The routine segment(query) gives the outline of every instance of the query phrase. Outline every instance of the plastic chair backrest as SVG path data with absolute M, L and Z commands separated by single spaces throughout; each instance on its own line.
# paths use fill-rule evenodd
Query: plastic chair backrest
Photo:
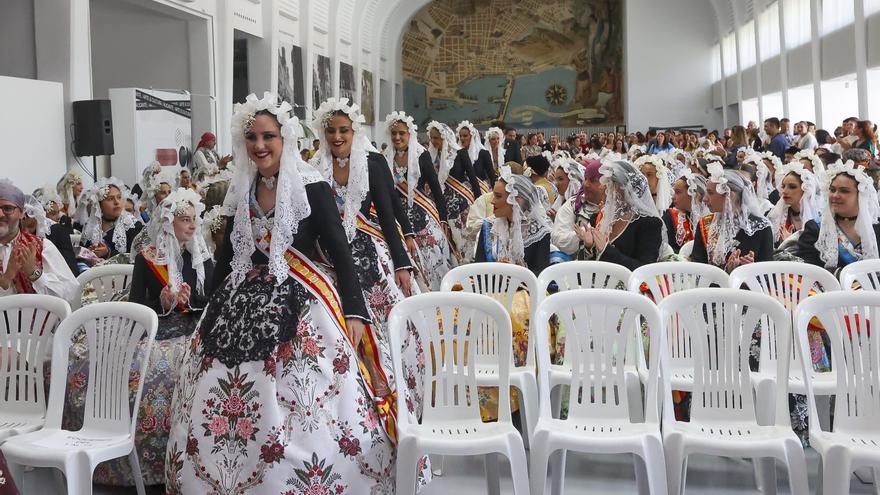
M 875 291 L 880 290 L 880 259 L 866 259 L 849 264 L 844 267 L 839 274 L 840 283 L 842 290 L 853 290 L 853 285 L 857 282 L 861 290 L 870 290 Z
M 489 262 L 487 263 L 473 263 L 457 267 L 449 271 L 442 279 L 441 290 L 445 292 L 452 291 L 456 286 L 460 286 L 462 291 L 489 296 L 499 302 L 509 313 L 512 309 L 515 296 L 518 290 L 527 289 L 529 300 L 529 322 L 534 321 L 534 315 L 538 302 L 537 280 L 533 273 L 526 268 L 508 263 Z M 499 362 L 499 350 L 494 331 L 488 330 L 478 337 L 475 355 L 477 364 L 487 364 L 494 365 Z M 527 349 L 526 365 L 533 366 L 535 362 L 534 357 L 534 339 L 530 337 Z M 513 358 L 511 353 L 511 363 Z
M 788 261 L 776 262 L 771 261 L 749 264 L 734 269 L 730 276 L 730 287 L 737 288 L 745 285 L 749 290 L 767 295 L 776 299 L 788 310 L 790 321 L 792 323 L 797 305 L 814 293 L 840 290 L 840 285 L 831 273 L 820 267 L 813 265 Z M 768 321 L 761 332 L 759 371 L 764 372 L 772 371 L 779 353 L 776 331 L 772 323 Z M 799 354 L 790 350 L 787 354 L 794 360 L 792 364 L 798 366 Z
M 567 329 L 566 354 L 572 370 L 569 392 L 569 419 L 599 419 L 616 421 L 627 420 L 630 416 L 624 369 L 624 358 L 632 341 L 629 336 L 643 318 L 646 323 L 650 340 L 649 375 L 646 385 L 646 399 L 645 423 L 659 423 L 658 385 L 659 369 L 658 362 L 663 330 L 657 306 L 639 295 L 611 289 L 578 289 L 551 295 L 542 301 L 536 314 L 536 338 L 542 342 L 547 341 L 549 333 L 549 320 L 555 315 Z M 550 419 L 550 355 L 547 346 L 538 346 L 539 389 L 541 394 L 540 415 Z
M 403 337 L 412 324 L 424 351 L 424 374 L 421 378 L 424 392 L 421 411 L 413 411 L 413 417 L 421 417 L 422 424 L 453 421 L 481 421 L 477 388 L 475 352 L 483 333 L 491 330 L 497 343 L 499 398 L 499 421 L 510 422 L 509 393 L 510 357 L 512 353 L 512 332 L 509 314 L 497 301 L 487 296 L 457 292 L 433 292 L 410 297 L 394 306 L 389 317 L 389 328 L 393 362 L 398 390 L 403 391 L 408 389 L 402 361 Z M 398 392 L 398 411 L 407 411 L 406 394 Z M 410 420 L 409 415 L 401 413 L 398 418 L 398 425 L 402 430 Z
M 540 274 L 538 278 L 538 284 L 539 300 L 547 297 L 547 290 L 554 281 L 560 292 L 577 289 L 626 289 L 631 273 L 626 267 L 617 264 L 599 261 L 570 261 L 546 267 Z
M 679 255 L 683 256 L 688 257 L 692 254 L 694 242 L 695 241 L 691 240 L 682 245 L 679 250 Z
M 52 360 L 52 382 L 46 423 L 47 427 L 60 428 L 65 396 L 67 369 L 72 338 L 81 330 L 85 332 L 89 359 L 88 382 L 84 399 L 84 429 L 95 428 L 115 434 L 134 433 L 138 409 L 151 347 L 157 331 L 158 317 L 151 308 L 136 303 L 122 302 L 104 302 L 89 305 L 74 312 L 60 324 L 56 332 Z M 138 385 L 131 410 L 130 383 L 133 363 L 136 358 L 139 363 L 137 374 Z M 143 346 L 137 345 L 145 338 Z
M 860 440 L 875 435 L 878 431 L 878 418 L 880 414 L 880 355 L 877 350 L 880 346 L 880 337 L 876 328 L 880 322 L 880 297 L 873 291 L 843 291 L 835 293 L 820 294 L 803 301 L 796 311 L 796 325 L 803 329 L 815 316 L 822 323 L 830 343 L 833 368 L 837 381 L 833 428 L 834 432 L 858 435 Z M 808 397 L 811 417 L 818 417 L 816 405 L 809 374 L 807 376 Z M 804 333 L 798 333 L 799 351 L 806 356 L 810 353 L 809 344 Z M 822 426 L 812 420 L 809 425 L 811 433 L 820 431 Z
M 787 344 L 790 337 L 790 318 L 784 307 L 776 300 L 763 294 L 730 288 L 724 289 L 695 289 L 670 295 L 660 303 L 661 318 L 678 318 L 690 331 L 693 344 L 694 382 L 691 403 L 691 422 L 755 422 L 756 418 L 749 364 L 749 359 L 752 335 L 765 317 L 774 323 L 781 343 Z M 777 362 L 777 393 L 776 424 L 784 424 L 790 421 L 788 410 L 787 392 L 789 363 L 787 359 Z M 664 399 L 663 421 L 675 421 L 671 394 L 666 393 Z M 663 373 L 664 390 L 671 390 L 670 375 Z M 779 354 L 785 357 L 792 345 L 786 345 Z M 664 345 L 663 352 L 669 352 Z
M 67 302 L 55 296 L 29 294 L 0 296 L 0 412 L 11 414 L 45 413 L 46 407 L 44 368 L 46 359 L 51 358 L 53 336 L 60 322 L 70 315 L 70 308 Z
M 73 233 L 74 234 L 70 234 L 70 237 L 71 243 L 74 248 L 78 248 L 80 245 L 81 238 L 81 234 Z
M 77 278 L 81 288 L 80 307 L 82 307 L 82 293 L 90 284 L 96 292 L 96 302 L 108 302 L 112 296 L 118 292 L 127 288 L 130 286 L 133 272 L 133 265 L 127 264 L 112 264 L 92 267 L 80 274 Z

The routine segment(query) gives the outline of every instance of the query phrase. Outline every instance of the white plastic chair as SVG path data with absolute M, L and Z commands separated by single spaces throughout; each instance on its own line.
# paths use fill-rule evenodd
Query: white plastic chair
M 53 335 L 59 323 L 71 313 L 67 302 L 57 297 L 45 295 L 24 294 L 0 297 L 0 445 L 9 437 L 37 430 L 43 426 L 46 416 L 46 398 L 44 376 L 44 361 L 51 356 Z
M 157 330 L 158 318 L 152 309 L 139 304 L 123 302 L 94 303 L 74 312 L 60 324 L 56 332 L 53 347 L 51 383 L 46 421 L 43 429 L 10 438 L 1 447 L 15 479 L 21 479 L 22 466 L 53 467 L 65 472 L 69 494 L 92 494 L 92 474 L 98 463 L 128 455 L 138 495 L 146 494 L 134 441 L 137 416 L 149 354 Z M 77 431 L 63 430 L 61 424 L 66 390 L 69 353 L 73 337 L 80 329 L 84 329 L 88 343 L 89 371 L 85 399 L 83 427 Z M 132 408 L 130 410 L 130 373 L 134 359 L 139 359 L 137 384 Z M 146 339 L 144 346 L 137 346 L 142 339 Z
M 82 306 L 83 301 L 82 294 L 89 286 L 93 287 L 96 293 L 96 302 L 108 302 L 113 295 L 131 286 L 133 270 L 134 266 L 130 264 L 113 264 L 92 267 L 80 274 L 77 279 L 81 289 L 77 309 Z
M 398 390 L 407 388 L 401 352 L 404 333 L 413 325 L 425 350 L 425 374 L 421 378 L 425 392 L 421 411 L 414 411 L 414 415 L 400 414 L 398 418 L 398 438 L 396 494 L 414 494 L 416 487 L 416 469 L 419 458 L 429 454 L 452 455 L 486 455 L 488 493 L 499 493 L 498 453 L 509 458 L 515 494 L 524 495 L 529 492 L 528 469 L 522 438 L 511 422 L 508 374 L 511 368 L 512 336 L 510 318 L 504 307 L 490 297 L 475 294 L 434 292 L 410 297 L 395 305 L 390 315 L 389 326 L 392 353 Z M 481 419 L 478 396 L 480 352 L 490 333 L 498 355 L 496 380 L 499 387 L 498 421 L 485 423 Z M 397 396 L 399 411 L 408 411 L 404 393 Z M 421 416 L 421 422 L 410 422 L 412 418 Z
M 615 289 L 619 286 L 626 288 L 631 274 L 630 270 L 621 265 L 599 261 L 570 261 L 549 266 L 542 271 L 538 277 L 539 302 L 547 297 L 547 289 L 555 282 L 559 292 L 575 289 Z
M 71 233 L 70 236 L 71 243 L 74 248 L 78 248 L 80 245 L 81 238 L 81 234 L 77 233 Z
M 681 246 L 679 251 L 679 255 L 687 257 L 691 256 L 693 250 L 694 242 L 693 240 L 686 242 L 685 244 Z
M 640 493 L 665 494 L 667 489 L 666 472 L 660 429 L 658 396 L 659 356 L 663 333 L 658 309 L 652 302 L 638 295 L 609 289 L 581 289 L 552 295 L 545 299 L 537 310 L 535 334 L 540 342 L 548 337 L 549 321 L 554 315 L 572 330 L 568 333 L 567 354 L 573 371 L 568 382 L 570 392 L 569 411 L 566 420 L 555 418 L 551 413 L 549 353 L 545 347 L 537 347 L 540 388 L 540 414 L 531 449 L 531 494 L 544 493 L 547 467 L 551 454 L 555 457 L 551 469 L 553 478 L 551 494 L 562 495 L 566 450 L 600 454 L 632 453 L 635 461 Z M 646 409 L 637 415 L 646 418 L 644 422 L 631 422 L 631 408 L 641 408 L 640 389 L 633 391 L 627 382 L 624 364 L 627 347 L 632 344 L 626 329 L 637 327 L 642 317 L 647 323 L 651 341 L 650 374 L 646 387 Z
M 875 291 L 880 290 L 880 259 L 866 259 L 849 264 L 842 269 L 839 274 L 840 285 L 843 290 L 853 290 L 854 283 L 858 282 L 860 290 L 871 290 Z
M 529 293 L 529 323 L 533 322 L 538 300 L 537 280 L 532 272 L 526 268 L 517 265 L 495 262 L 488 263 L 472 263 L 454 268 L 445 275 L 441 283 L 441 291 L 450 291 L 458 284 L 464 292 L 487 295 L 499 302 L 510 313 L 516 292 L 524 287 Z M 533 433 L 538 414 L 538 395 L 534 349 L 536 344 L 535 339 L 529 335 L 525 365 L 515 366 L 512 353 L 507 355 L 510 367 L 509 378 L 510 384 L 519 390 L 521 419 L 524 430 L 524 443 L 528 445 Z M 478 336 L 478 346 L 475 354 L 478 385 L 484 387 L 497 387 L 499 382 L 499 366 L 502 358 L 494 332 L 487 332 Z
M 694 369 L 694 379 L 690 422 L 679 422 L 675 419 L 671 394 L 664 394 L 663 423 L 663 437 L 670 494 L 684 493 L 688 455 L 695 453 L 731 457 L 780 459 L 788 466 L 791 493 L 804 494 L 809 493 L 805 455 L 800 441 L 791 429 L 787 400 L 790 342 L 790 316 L 777 300 L 762 294 L 735 289 L 693 289 L 668 296 L 659 305 L 663 320 L 680 319 L 691 335 Z M 774 323 L 780 347 L 776 373 L 781 379 L 775 391 L 776 397 L 773 421 L 767 425 L 758 425 L 749 369 L 749 352 L 752 336 L 760 321 L 768 319 Z M 665 391 L 672 387 L 669 373 L 662 373 Z M 669 348 L 662 345 L 662 367 L 669 356 Z M 764 492 L 776 490 L 765 477 Z
M 880 360 L 877 349 L 880 343 L 876 326 L 880 323 L 880 297 L 873 291 L 855 292 L 843 291 L 813 296 L 801 303 L 796 312 L 797 325 L 803 327 L 816 317 L 823 323 L 831 345 L 831 357 L 838 387 L 835 404 L 833 431 L 824 431 L 818 421 L 809 421 L 810 444 L 820 454 L 819 481 L 821 493 L 829 495 L 848 493 L 853 470 L 862 467 L 873 468 L 875 484 L 880 477 L 880 379 Z M 816 418 L 817 409 L 812 379 L 807 373 L 806 385 L 810 415 Z M 798 333 L 799 352 L 809 355 L 809 344 L 804 334 Z M 805 361 L 802 366 L 805 370 L 810 367 Z

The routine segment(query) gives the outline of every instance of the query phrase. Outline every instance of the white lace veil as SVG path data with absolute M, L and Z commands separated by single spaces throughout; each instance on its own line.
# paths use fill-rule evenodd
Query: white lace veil
M 393 112 L 386 117 L 385 124 L 386 137 L 391 143 L 391 129 L 395 124 L 400 123 L 406 125 L 409 131 L 409 142 L 407 150 L 407 205 L 412 208 L 414 193 L 421 176 L 421 172 L 419 164 L 419 159 L 425 148 L 417 141 L 417 127 L 414 122 L 412 117 L 402 112 Z M 396 165 L 395 159 L 396 155 L 396 151 L 393 146 L 388 146 L 385 156 L 393 175 Z
M 755 190 L 756 195 L 760 201 L 768 200 L 773 187 L 769 169 L 763 160 L 763 155 L 755 152 L 748 152 L 742 164 L 753 164 L 756 168 L 757 186 Z
M 442 188 L 445 190 L 445 183 L 454 164 L 456 156 L 456 152 L 460 149 L 454 132 L 448 125 L 435 121 L 431 121 L 427 126 L 428 132 L 433 129 L 437 130 L 443 138 L 444 144 L 442 150 L 437 150 L 431 142 L 428 149 L 431 155 L 432 163 L 437 159 L 438 152 L 440 155 L 440 166 L 438 172 L 438 180 Z
M 862 259 L 878 259 L 878 247 L 873 225 L 878 223 L 880 215 L 880 201 L 872 179 L 860 168 L 855 167 L 852 161 L 843 162 L 839 160 L 827 169 L 821 176 L 824 203 L 818 239 L 815 246 L 828 269 L 836 269 L 838 262 L 838 245 L 840 241 L 835 217 L 830 208 L 829 193 L 831 184 L 836 177 L 841 174 L 846 174 L 856 180 L 859 195 L 859 210 L 855 225 L 856 231 L 859 235 L 861 242 Z
M 269 259 L 269 269 L 279 285 L 288 277 L 289 267 L 284 256 L 287 249 L 292 243 L 300 222 L 312 213 L 306 194 L 304 182 L 299 169 L 304 166 L 299 152 L 298 141 L 302 131 L 298 118 L 290 115 L 291 105 L 283 101 L 278 105 L 276 95 L 266 92 L 261 100 L 254 94 L 248 95 L 245 102 L 235 105 L 231 126 L 235 171 L 224 202 L 224 210 L 235 212 L 230 236 L 234 253 L 231 265 L 235 283 L 240 283 L 252 266 L 251 257 L 256 248 L 250 217 L 250 191 L 258 173 L 256 166 L 248 156 L 244 137 L 256 113 L 266 110 L 276 117 L 280 125 L 283 144 L 280 168 L 276 186 L 275 216 L 272 223 Z
M 49 233 L 52 223 L 46 216 L 45 210 L 41 201 L 32 195 L 25 195 L 25 202 L 23 212 L 25 216 L 36 220 L 36 235 L 40 237 L 45 238 Z
M 154 263 L 167 266 L 171 289 L 177 291 L 183 282 L 182 272 L 183 262 L 183 254 L 180 243 L 175 235 L 173 223 L 175 217 L 181 215 L 191 206 L 194 210 L 194 219 L 196 223 L 196 230 L 190 240 L 184 245 L 191 256 L 192 266 L 197 276 L 197 293 L 204 294 L 204 281 L 205 277 L 204 262 L 211 259 L 211 255 L 200 232 L 202 220 L 201 215 L 205 208 L 200 195 L 191 189 L 178 188 L 162 201 L 155 210 L 148 227 L 149 242 L 155 247 Z
M 602 216 L 598 228 L 604 233 L 610 235 L 613 226 L 618 220 L 625 219 L 631 222 L 642 217 L 659 217 L 659 213 L 651 195 L 646 177 L 632 164 L 626 161 L 604 161 L 599 170 L 601 175 L 599 180 L 605 187 L 605 201 L 602 211 Z
M 479 156 L 479 152 L 485 148 L 482 143 L 479 132 L 471 122 L 465 120 L 460 123 L 454 132 L 457 138 L 461 130 L 465 128 L 469 129 L 471 137 L 470 145 L 467 150 L 469 156 L 472 163 L 476 161 Z
M 106 198 L 110 191 L 111 186 L 116 187 L 123 196 L 126 191 L 122 182 L 114 177 L 99 179 L 88 191 L 84 191 L 79 201 L 75 220 L 83 226 L 81 241 L 83 245 L 97 244 L 103 242 L 102 217 L 100 202 Z M 117 251 L 121 253 L 126 252 L 127 244 L 126 232 L 135 226 L 136 222 L 135 217 L 123 208 L 120 215 L 114 223 L 112 234 L 112 242 Z
M 643 165 L 650 164 L 655 166 L 658 182 L 656 195 L 653 199 L 657 211 L 662 214 L 662 212 L 669 208 L 672 200 L 672 176 L 663 159 L 658 155 L 643 155 L 635 161 L 634 166 L 640 170 Z
M 716 192 L 725 195 L 725 203 L 723 211 L 714 215 L 710 230 L 710 239 L 705 239 L 710 261 L 714 264 L 720 266 L 726 263 L 727 256 L 736 246 L 736 236 L 741 229 L 749 236 L 753 236 L 757 232 L 770 226 L 769 221 L 763 215 L 761 204 L 754 191 L 751 182 L 741 175 L 738 171 L 730 169 L 724 169 L 719 162 L 711 162 L 707 167 L 710 175 L 708 182 L 716 183 Z
M 705 196 L 707 187 L 707 179 L 701 175 L 694 174 L 690 169 L 684 169 L 681 178 L 685 180 L 688 192 L 691 198 L 690 219 L 692 228 L 696 229 L 699 222 L 702 218 L 710 213 L 703 200 Z M 679 223 L 683 223 L 683 218 L 679 215 Z
M 505 189 L 508 193 L 507 203 L 511 205 L 513 213 L 510 223 L 506 218 L 497 217 L 493 220 L 492 231 L 498 239 L 501 249 L 499 256 L 507 256 L 516 262 L 524 261 L 524 249 L 540 240 L 549 233 L 551 228 L 548 216 L 544 208 L 536 186 L 527 177 L 510 173 L 509 169 L 505 169 L 501 178 L 505 183 Z
M 551 163 L 552 170 L 562 169 L 569 179 L 569 184 L 564 194 L 557 195 L 557 204 L 561 205 L 579 192 L 584 181 L 584 174 L 581 165 L 572 159 L 564 156 L 556 156 Z
M 782 182 L 787 175 L 791 173 L 795 174 L 800 178 L 802 194 L 799 207 L 802 225 L 811 220 L 817 220 L 819 211 L 820 185 L 817 176 L 805 168 L 799 161 L 793 161 L 777 169 L 776 178 L 777 190 L 782 193 Z M 790 206 L 781 198 L 770 211 L 768 215 L 774 234 L 774 238 L 777 238 L 788 216 Z
M 351 119 L 353 135 L 348 165 L 350 167 L 348 183 L 345 187 L 343 226 L 349 243 L 353 240 L 356 232 L 356 217 L 369 190 L 368 154 L 373 148 L 368 138 L 361 130 L 365 120 L 356 104 L 349 105 L 349 100 L 345 98 L 330 98 L 321 104 L 314 114 L 311 126 L 313 133 L 321 142 L 320 148 L 311 162 L 327 183 L 333 184 L 333 157 L 324 132 L 334 114 L 341 112 Z
M 812 164 L 813 168 L 813 173 L 819 178 L 821 178 L 821 174 L 825 172 L 825 165 L 821 158 L 811 149 L 803 149 L 795 154 L 791 161 L 799 161 L 803 159 L 809 160 Z
M 67 210 L 63 212 L 72 218 L 77 212 L 78 202 L 73 193 L 73 187 L 78 183 L 82 183 L 82 177 L 76 170 L 70 170 L 64 174 L 57 184 L 56 187 L 57 193 L 62 197 L 63 203 L 59 205 L 62 210 L 64 209 L 63 205 L 67 204 Z
M 504 134 L 501 128 L 497 127 L 490 127 L 486 133 L 486 141 L 483 145 L 488 149 L 491 145 L 489 141 L 493 135 L 497 135 L 499 139 L 495 151 L 497 155 L 494 165 L 499 169 L 504 165 L 505 161 Z M 493 150 L 490 149 L 490 155 Z

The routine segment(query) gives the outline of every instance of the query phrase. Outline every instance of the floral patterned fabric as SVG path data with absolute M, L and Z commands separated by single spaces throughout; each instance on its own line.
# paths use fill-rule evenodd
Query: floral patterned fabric
M 452 186 L 448 184 L 444 188 L 443 196 L 446 201 L 447 215 L 447 219 L 451 238 L 458 252 L 452 252 L 450 262 L 454 266 L 470 261 L 469 256 L 473 253 L 467 246 L 473 246 L 477 239 L 470 240 L 466 237 L 466 225 L 469 207 L 468 200 L 456 192 Z
M 19 492 L 14 481 L 10 475 L 4 456 L 0 452 L 0 495 L 18 495 Z
M 344 334 L 337 330 L 325 308 L 310 298 L 295 309 L 296 325 L 289 340 L 280 339 L 264 359 L 242 361 L 230 366 L 206 351 L 210 348 L 223 349 L 224 332 L 209 332 L 203 319 L 187 346 L 172 405 L 173 417 L 166 458 L 166 493 L 267 494 L 382 494 L 394 491 L 394 447 L 384 430 L 357 365 L 357 355 Z M 278 288 L 265 266 L 256 267 L 238 287 L 229 290 L 261 293 L 264 287 L 273 287 L 270 298 L 293 292 Z M 243 311 L 239 297 L 223 298 L 223 289 L 213 295 L 206 315 L 213 305 L 228 305 Z M 219 311 L 214 326 L 230 325 L 234 311 Z M 281 285 L 299 283 L 289 279 Z M 233 284 L 229 278 L 223 287 Z M 237 327 L 240 333 L 250 329 Z

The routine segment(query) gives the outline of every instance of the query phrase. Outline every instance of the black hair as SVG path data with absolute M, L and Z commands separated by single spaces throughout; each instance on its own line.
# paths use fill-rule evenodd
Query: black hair
M 550 167 L 550 163 L 547 158 L 542 155 L 537 155 L 535 156 L 531 156 L 527 158 L 526 162 L 529 167 L 540 176 L 545 176 Z
M 769 123 L 778 128 L 780 125 L 780 120 L 775 117 L 771 117 L 764 120 L 765 123 Z
M 784 152 L 786 154 L 795 154 L 802 150 L 799 148 L 795 146 L 790 146 L 792 147 L 788 147 Z

